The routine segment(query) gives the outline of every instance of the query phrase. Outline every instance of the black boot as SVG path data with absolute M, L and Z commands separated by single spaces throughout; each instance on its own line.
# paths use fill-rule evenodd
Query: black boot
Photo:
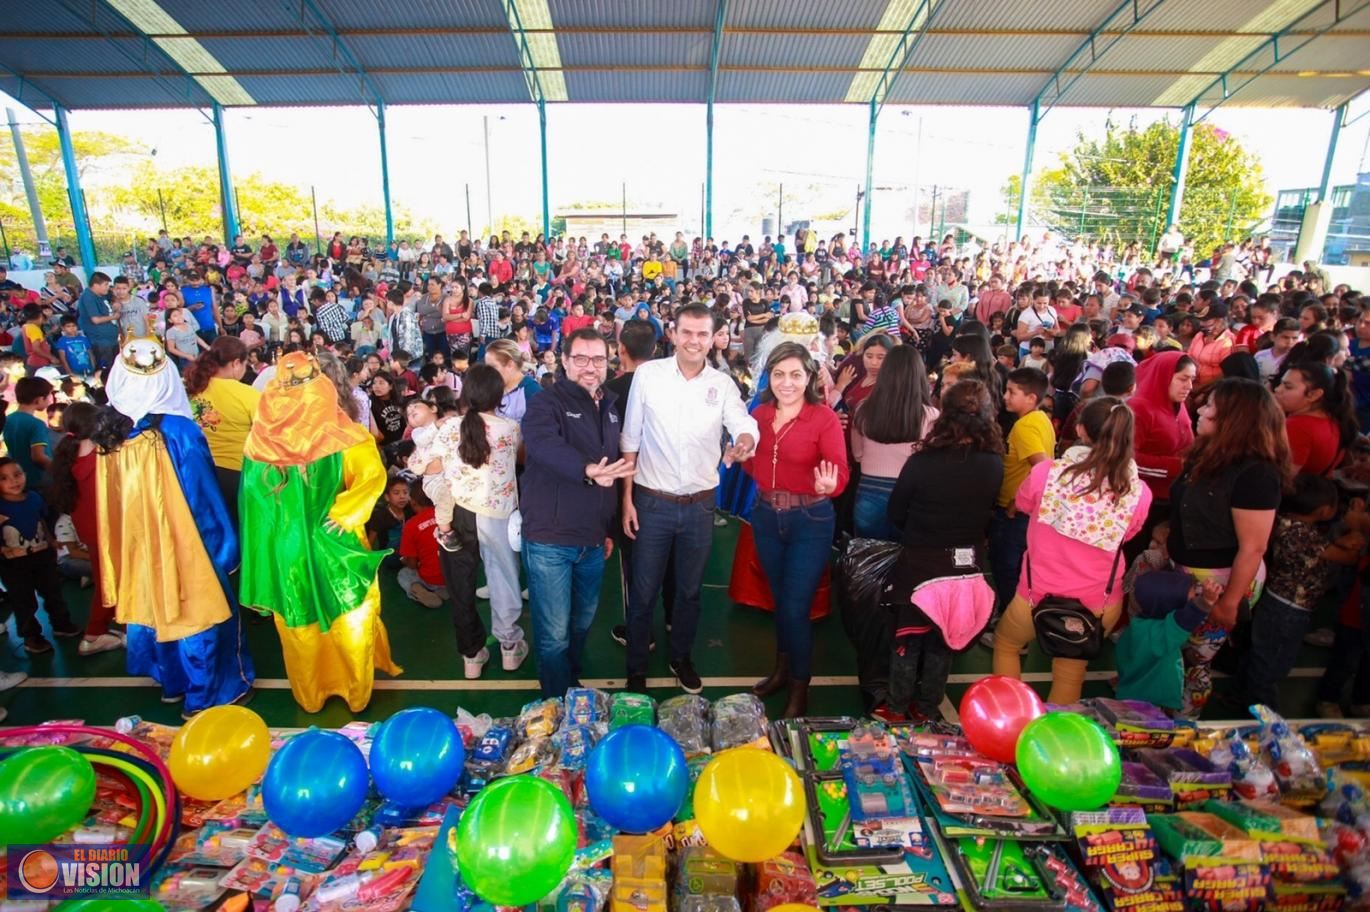
M 752 686 L 753 694 L 763 699 L 784 689 L 788 680 L 789 662 L 787 655 L 777 651 L 774 670 L 769 675 Z
M 789 697 L 781 718 L 787 719 L 801 717 L 807 714 L 807 700 L 809 685 L 808 680 L 790 680 L 788 684 L 789 688 Z

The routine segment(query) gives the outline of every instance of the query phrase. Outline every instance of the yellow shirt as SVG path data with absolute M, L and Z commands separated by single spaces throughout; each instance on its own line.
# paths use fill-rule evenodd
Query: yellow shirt
M 210 380 L 206 390 L 192 399 L 191 405 L 196 420 L 206 437 L 216 467 L 241 472 L 245 445 L 261 394 L 251 386 L 237 381 L 217 377 Z
M 1018 489 L 1029 473 L 1032 465 L 1028 458 L 1039 453 L 1050 459 L 1054 454 L 1056 441 L 1053 427 L 1046 413 L 1041 410 L 1036 410 L 1028 415 L 1020 417 L 1014 424 L 1008 436 L 1003 479 L 997 502 L 1000 507 L 1007 507 L 1013 503 Z

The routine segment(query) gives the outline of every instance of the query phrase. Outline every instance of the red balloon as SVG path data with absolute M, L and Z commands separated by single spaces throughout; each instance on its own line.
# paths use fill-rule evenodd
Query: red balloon
M 990 675 L 976 682 L 967 690 L 960 704 L 960 723 L 967 739 L 978 752 L 991 759 L 1010 764 L 1015 763 L 1017 742 L 1021 733 L 1028 723 L 1046 713 L 1044 702 L 1029 685 L 1017 679 L 999 675 Z

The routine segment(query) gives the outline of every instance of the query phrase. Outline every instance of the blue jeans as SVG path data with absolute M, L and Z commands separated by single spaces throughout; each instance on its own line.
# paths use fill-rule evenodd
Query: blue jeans
M 647 673 L 652 614 L 674 546 L 676 583 L 669 651 L 670 661 L 689 659 L 698 624 L 702 579 L 709 555 L 713 530 L 715 493 L 695 503 L 678 504 L 635 490 L 633 495 L 639 526 L 633 548 L 629 603 L 627 673 L 629 677 Z
M 811 675 L 812 639 L 810 609 L 824 569 L 830 563 L 835 522 L 835 510 L 831 501 L 826 500 L 812 506 L 779 511 L 764 501 L 759 501 L 751 514 L 756 551 L 768 581 L 774 602 L 778 650 L 789 657 L 791 680 L 808 681 Z
M 1311 614 L 1266 590 L 1252 610 L 1251 649 L 1246 658 L 1244 671 L 1245 685 L 1244 697 L 1278 710 L 1278 683 L 1287 677 L 1296 664 L 1298 652 L 1310 624 Z
M 996 507 L 991 518 L 989 538 L 989 549 L 990 565 L 996 597 L 996 616 L 1002 613 L 1015 596 L 1024 555 L 1026 551 L 1026 539 L 1029 517 L 1020 511 L 1010 518 L 1004 508 Z
M 593 622 L 600 595 L 605 559 L 603 546 L 579 547 L 539 543 L 525 540 L 521 549 L 529 590 L 529 608 L 533 626 L 537 668 L 543 697 L 562 697 L 569 687 L 577 686 L 582 662 L 584 643 Z
M 876 539 L 886 541 L 900 541 L 902 536 L 888 519 L 888 504 L 897 479 L 862 474 L 856 492 L 854 503 L 854 529 L 856 537 Z

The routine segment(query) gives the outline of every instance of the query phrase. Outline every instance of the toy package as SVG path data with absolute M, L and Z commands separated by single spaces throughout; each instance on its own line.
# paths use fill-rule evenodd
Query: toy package
M 1115 742 L 1122 748 L 1164 748 L 1170 746 L 1175 737 L 1176 722 L 1163 711 L 1143 701 L 1105 698 L 1095 698 L 1090 701 L 1100 717 L 1108 723 Z
M 1260 754 L 1253 751 L 1243 738 L 1233 735 L 1215 744 L 1207 757 L 1217 768 L 1226 770 L 1232 778 L 1234 792 L 1240 798 L 1249 800 L 1276 799 L 1280 796 L 1274 775 Z
M 1144 764 L 1133 761 L 1123 761 L 1120 785 L 1114 797 L 1108 804 L 1117 807 L 1138 807 L 1145 811 L 1162 813 L 1174 810 L 1175 804 L 1174 794 L 1168 783 Z
M 1144 749 L 1133 752 L 1134 758 L 1165 780 L 1173 792 L 1176 808 L 1181 810 L 1199 805 L 1212 798 L 1226 799 L 1232 792 L 1232 776 L 1225 770 L 1220 770 L 1206 758 L 1191 749 L 1174 747 L 1165 750 L 1153 749 Z
M 658 706 L 658 726 L 675 740 L 687 757 L 696 754 L 709 752 L 711 745 L 710 737 L 711 733 L 709 718 L 710 710 L 709 701 L 701 696 L 685 694 L 665 700 Z
M 614 837 L 611 864 L 614 880 L 611 902 L 612 912 L 667 912 L 667 854 L 666 827 L 655 833 L 640 836 L 620 835 Z
M 1286 800 L 1307 805 L 1321 800 L 1325 793 L 1325 783 L 1323 773 L 1312 750 L 1302 736 L 1292 730 L 1281 716 L 1263 705 L 1256 705 L 1250 709 L 1261 725 L 1260 738 L 1261 750 Z
M 755 891 L 750 907 L 751 912 L 764 912 L 777 906 L 795 904 L 814 906 L 817 902 L 817 885 L 802 856 L 792 852 L 788 852 L 755 866 Z
M 688 846 L 679 851 L 673 883 L 671 909 L 692 912 L 742 912 L 738 896 L 742 871 L 739 864 L 720 855 L 705 846 Z
M 1071 813 L 1070 824 L 1084 873 L 1112 909 L 1148 909 L 1157 912 L 1181 912 L 1184 906 L 1180 879 L 1161 855 L 1146 814 L 1138 808 L 1108 808 L 1100 811 Z
M 622 692 L 613 695 L 610 709 L 609 724 L 610 731 L 629 724 L 641 724 L 650 726 L 655 723 L 656 704 L 652 698 L 641 694 Z
M 524 706 L 516 722 L 516 730 L 522 739 L 535 739 L 548 738 L 560 727 L 563 707 L 560 699 L 552 698 L 532 702 Z
M 1259 843 L 1214 814 L 1190 811 L 1169 815 L 1151 815 L 1148 819 L 1164 854 L 1181 868 L 1187 907 L 1191 909 L 1220 910 L 1246 909 L 1255 912 L 1266 908 L 1271 880 L 1269 869 L 1264 863 Z
M 766 733 L 766 718 L 764 705 L 759 698 L 749 692 L 725 696 L 714 703 L 711 742 L 715 752 L 746 745 L 751 745 L 771 749 Z

